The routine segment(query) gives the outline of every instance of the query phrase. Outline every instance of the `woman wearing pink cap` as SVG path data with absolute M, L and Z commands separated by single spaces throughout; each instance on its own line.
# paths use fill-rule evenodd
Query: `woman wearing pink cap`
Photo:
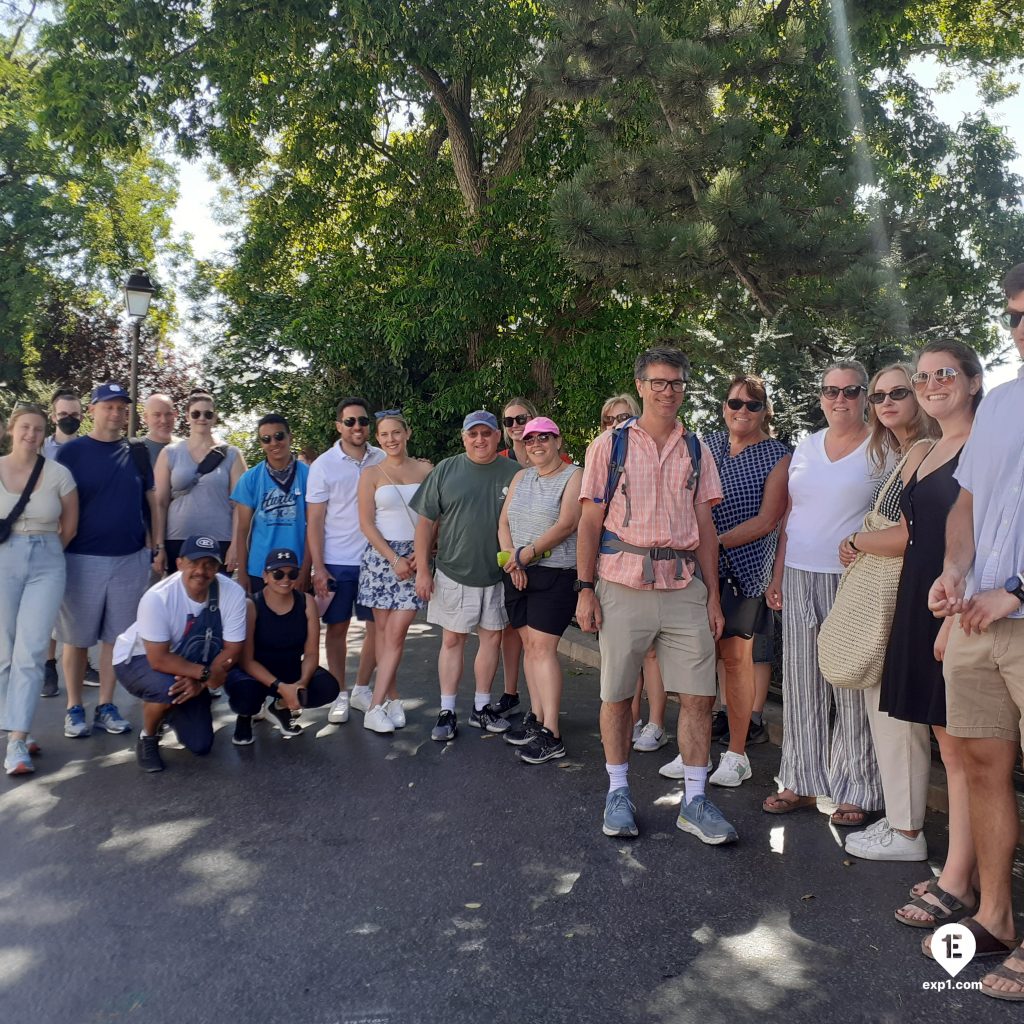
M 519 757 L 526 763 L 537 764 L 566 755 L 558 726 L 563 679 L 556 648 L 575 611 L 576 533 L 580 513 L 579 496 L 581 477 L 580 468 L 562 461 L 560 428 L 550 419 L 542 416 L 531 419 L 523 428 L 523 443 L 530 464 L 513 478 L 499 518 L 499 540 L 509 560 L 505 563 L 505 600 L 510 626 L 518 630 L 523 642 L 525 675 L 533 707 L 520 728 L 505 733 L 506 740 L 519 748 Z

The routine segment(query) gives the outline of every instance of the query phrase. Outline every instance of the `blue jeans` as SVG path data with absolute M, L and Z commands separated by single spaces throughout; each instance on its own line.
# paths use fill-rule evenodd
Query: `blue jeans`
M 0 728 L 11 731 L 28 732 L 42 687 L 47 649 L 61 603 L 65 585 L 65 561 L 63 548 L 57 533 L 27 535 L 14 532 L 0 547 Z

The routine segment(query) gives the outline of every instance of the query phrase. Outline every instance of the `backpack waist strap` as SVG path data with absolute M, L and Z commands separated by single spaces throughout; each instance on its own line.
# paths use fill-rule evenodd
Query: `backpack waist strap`
M 651 584 L 655 582 L 653 563 L 657 561 L 675 561 L 674 579 L 680 580 L 684 578 L 682 574 L 684 563 L 688 565 L 692 574 L 696 563 L 695 551 L 668 547 L 643 547 L 622 541 L 616 534 L 606 529 L 602 532 L 600 552 L 606 554 L 625 552 L 643 556 L 643 584 Z

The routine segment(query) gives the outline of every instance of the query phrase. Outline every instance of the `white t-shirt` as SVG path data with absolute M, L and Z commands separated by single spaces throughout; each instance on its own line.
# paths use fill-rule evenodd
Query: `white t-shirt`
M 145 654 L 144 639 L 153 642 L 169 642 L 172 651 L 184 636 L 190 615 L 197 616 L 206 605 L 192 600 L 187 594 L 179 571 L 167 577 L 148 590 L 140 600 L 136 621 L 116 639 L 113 655 L 114 664 L 126 663 L 133 657 Z M 219 595 L 223 638 L 224 642 L 243 642 L 246 635 L 246 596 L 244 590 L 233 581 L 218 575 Z
M 382 450 L 368 444 L 362 461 L 358 462 L 345 454 L 339 441 L 314 461 L 309 470 L 305 499 L 307 506 L 312 503 L 327 503 L 324 532 L 324 563 L 331 565 L 359 566 L 367 542 L 359 527 L 357 496 L 360 473 L 364 469 L 384 461 L 385 456 Z
M 842 573 L 843 568 L 838 556 L 839 545 L 843 538 L 861 528 L 877 482 L 867 456 L 868 438 L 852 452 L 833 463 L 825 453 L 825 429 L 801 440 L 793 454 L 789 470 L 789 492 L 792 504 L 788 522 L 785 561 L 785 567 L 820 573 Z

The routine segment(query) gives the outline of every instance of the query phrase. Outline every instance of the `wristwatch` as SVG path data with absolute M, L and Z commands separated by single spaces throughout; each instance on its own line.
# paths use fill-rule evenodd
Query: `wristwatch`
M 577 579 L 573 584 L 573 589 L 577 594 L 584 590 L 594 590 L 594 582 Z
M 203 670 L 198 680 L 201 683 L 205 684 L 209 680 L 210 674 L 210 670 L 208 666 L 204 666 Z
M 1024 603 L 1024 576 L 1018 574 L 1007 579 L 1004 585 L 1004 589 L 1009 593 L 1016 597 L 1022 603 Z

